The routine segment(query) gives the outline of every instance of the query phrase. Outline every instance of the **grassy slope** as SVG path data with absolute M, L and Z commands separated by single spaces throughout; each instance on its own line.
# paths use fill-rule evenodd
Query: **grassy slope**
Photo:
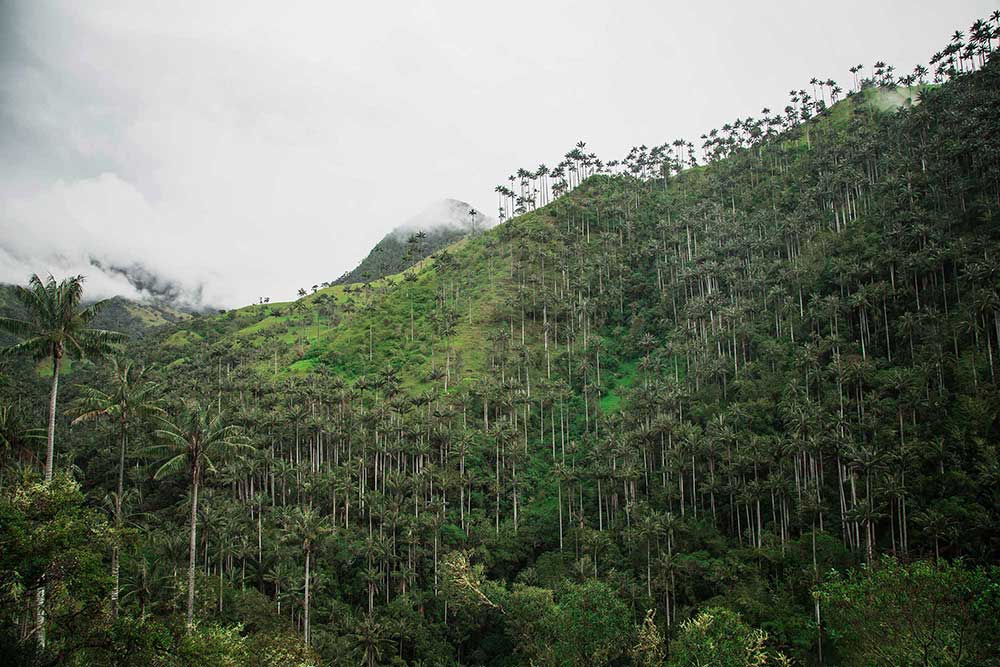
M 164 328 L 170 334 L 161 340 L 161 363 L 178 366 L 206 353 L 221 356 L 244 353 L 252 359 L 252 368 L 262 376 L 284 378 L 314 371 L 327 371 L 349 381 L 391 365 L 398 370 L 405 388 L 416 392 L 428 388 L 431 372 L 445 369 L 445 355 L 435 319 L 442 294 L 456 315 L 454 331 L 448 340 L 452 386 L 475 382 L 489 368 L 490 334 L 509 327 L 507 321 L 497 321 L 497 307 L 513 296 L 508 255 L 513 239 L 531 236 L 543 238 L 555 219 L 549 213 L 559 202 L 518 217 L 479 236 L 462 239 L 445 249 L 459 268 L 444 279 L 436 269 L 441 253 L 436 253 L 413 266 L 404 274 L 394 274 L 368 284 L 340 284 L 322 289 L 295 302 L 255 304 L 220 315 L 205 316 Z M 916 98 L 918 88 L 890 90 L 872 89 L 835 104 L 817 123 L 845 124 L 854 110 L 862 105 L 877 110 L 893 108 Z M 615 411 L 638 376 L 638 359 L 609 354 L 600 404 L 603 411 Z M 600 179 L 594 179 L 562 200 L 562 205 L 601 196 Z M 541 326 L 528 322 L 525 342 L 530 354 L 541 355 Z M 680 180 L 699 179 L 704 169 L 700 167 L 688 171 Z M 520 324 L 515 327 L 513 341 L 520 342 Z M 605 340 L 613 348 L 614 340 Z
M 368 288 L 358 285 L 335 285 L 301 299 L 301 310 L 293 310 L 293 303 L 252 306 L 235 311 L 235 318 L 247 323 L 215 344 L 219 346 L 277 348 L 277 366 L 280 373 L 302 372 L 324 365 L 348 380 L 390 363 L 403 371 L 404 382 L 420 386 L 433 368 L 443 366 L 442 350 L 435 348 L 435 325 L 432 320 L 438 291 L 457 288 L 443 283 L 435 269 L 434 257 L 421 262 L 412 269 L 415 280 L 409 281 L 400 273 L 369 284 Z M 498 260 L 489 258 L 485 250 L 485 237 L 455 243 L 447 250 L 463 268 L 463 284 L 476 289 L 462 289 L 462 311 L 451 339 L 454 352 L 469 369 L 481 368 L 480 344 L 496 291 L 482 288 L 490 271 L 499 271 Z M 274 358 L 258 362 L 258 370 L 274 372 Z M 324 309 L 324 299 L 336 304 L 331 311 Z

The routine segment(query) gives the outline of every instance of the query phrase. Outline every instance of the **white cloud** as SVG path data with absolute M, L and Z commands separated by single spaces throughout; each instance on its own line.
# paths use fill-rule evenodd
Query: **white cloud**
M 798 2 L 681 5 L 662 2 L 509 2 L 500 6 L 451 0 L 387 3 L 273 3 L 213 0 L 183 4 L 108 0 L 84 3 L 12 0 L 0 6 L 0 160 L 0 280 L 24 280 L 30 272 L 87 270 L 91 256 L 115 264 L 139 263 L 194 293 L 202 284 L 207 302 L 232 307 L 260 297 L 289 298 L 297 287 L 335 278 L 353 266 L 383 234 L 433 200 L 454 196 L 493 214 L 493 186 L 518 167 L 550 163 L 581 138 L 600 154 L 618 157 L 634 145 L 696 136 L 713 125 L 783 104 L 787 90 L 819 74 L 846 80 L 849 65 L 885 58 L 906 69 L 940 46 L 952 31 L 993 8 L 990 0 L 967 2 L 961 10 L 928 0 L 874 3 L 849 0 L 833 9 L 806 9 Z M 128 291 L 121 278 L 90 270 L 90 291 Z

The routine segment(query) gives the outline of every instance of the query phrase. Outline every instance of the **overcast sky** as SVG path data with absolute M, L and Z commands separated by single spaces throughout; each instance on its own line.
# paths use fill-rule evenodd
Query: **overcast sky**
M 784 106 L 789 88 L 806 87 L 811 76 L 832 77 L 848 88 L 850 65 L 885 60 L 906 72 L 944 45 L 953 31 L 992 11 L 995 1 L 681 2 L 666 1 L 398 2 L 100 1 L 0 0 L 0 282 L 24 282 L 30 273 L 85 273 L 91 296 L 138 295 L 123 278 L 89 265 L 142 267 L 212 305 L 237 306 L 268 296 L 277 301 L 293 297 L 296 288 L 335 278 L 355 265 L 384 233 L 436 200 L 452 196 L 494 214 L 493 187 L 519 166 L 553 165 L 580 138 L 605 159 L 620 157 L 633 145 L 690 138 L 734 118 Z

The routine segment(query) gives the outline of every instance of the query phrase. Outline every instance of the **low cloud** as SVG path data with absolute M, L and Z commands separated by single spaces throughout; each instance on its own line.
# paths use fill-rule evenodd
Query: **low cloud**
M 734 3 L 722 13 L 704 3 L 631 3 L 628 12 L 606 2 L 561 0 L 494 6 L 451 0 L 392 3 L 271 3 L 201 0 L 179 11 L 173 2 L 0 0 L 0 281 L 23 283 L 31 273 L 85 274 L 89 296 L 171 294 L 194 305 L 234 307 L 267 295 L 274 300 L 293 298 L 297 288 L 333 279 L 358 263 L 377 241 L 428 202 L 449 194 L 495 216 L 497 200 L 492 188 L 518 167 L 551 166 L 580 139 L 603 157 L 621 157 L 631 146 L 699 135 L 713 126 L 784 103 L 788 89 L 819 75 L 844 79 L 851 64 L 885 59 L 903 66 L 926 61 L 928 50 L 947 38 L 940 26 L 964 25 L 992 8 L 993 0 L 970 0 L 961 8 L 929 0 L 844 1 L 835 12 L 805 11 L 796 3 Z
M 491 228 L 497 224 L 497 220 L 475 209 L 463 201 L 452 199 L 444 199 L 432 203 L 394 229 L 393 233 L 399 237 L 409 236 L 412 232 L 423 231 L 427 232 L 437 229 L 470 229 L 483 230 Z
M 58 182 L 47 188 L 14 196 L 0 197 L 0 208 L 4 213 L 0 220 L 0 282 L 22 284 L 34 273 L 57 276 L 82 275 L 86 276 L 86 296 L 97 299 L 120 295 L 139 300 L 166 300 L 192 309 L 227 303 L 226 291 L 213 291 L 211 287 L 219 277 L 207 271 L 199 264 L 184 260 L 188 249 L 169 232 L 170 221 L 164 219 L 136 188 L 112 174 L 70 183 Z

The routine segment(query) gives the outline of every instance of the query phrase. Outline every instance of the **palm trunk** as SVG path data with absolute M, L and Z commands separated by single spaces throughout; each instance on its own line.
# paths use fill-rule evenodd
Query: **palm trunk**
M 119 549 L 117 545 L 112 546 L 112 556 L 111 569 L 113 584 L 111 595 L 112 614 L 114 618 L 118 618 L 119 598 L 120 564 L 119 553 Z
M 118 530 L 122 525 L 122 501 L 126 443 L 127 432 L 126 427 L 126 418 L 123 414 L 121 422 L 121 427 L 119 457 L 119 465 L 117 485 L 117 494 L 115 498 L 115 525 Z M 111 566 L 113 583 L 111 594 L 112 613 L 114 618 L 118 618 L 119 604 L 120 576 L 120 555 L 117 543 L 112 546 L 112 562 Z
M 651 563 L 650 542 L 647 537 L 646 544 L 647 576 L 647 596 L 652 600 L 651 583 Z
M 46 645 L 45 622 L 45 612 L 44 610 L 46 591 L 43 578 L 43 583 L 36 592 L 36 638 L 39 649 L 44 650 Z
M 223 612 L 223 581 L 224 559 L 224 554 L 222 549 L 220 546 L 219 558 L 218 562 L 219 566 L 218 577 L 218 608 L 220 616 Z
M 46 484 L 52 480 L 54 457 L 54 443 L 56 408 L 58 389 L 59 373 L 61 364 L 62 350 L 57 348 L 53 353 L 53 374 L 49 405 L 49 417 L 47 437 L 47 447 L 44 477 Z M 39 648 L 44 649 L 46 645 L 45 624 L 45 611 L 44 607 L 46 594 L 44 579 L 41 586 L 36 593 L 36 637 Z
M 54 451 L 54 442 L 57 398 L 58 390 L 59 376 L 62 354 L 61 350 L 56 350 L 53 355 L 53 373 L 50 396 L 49 407 L 49 418 L 47 436 L 47 446 L 46 461 L 44 473 L 45 481 L 50 482 L 52 478 L 53 471 Z
M 305 558 L 305 587 L 304 610 L 304 641 L 307 646 L 310 644 L 310 551 L 306 549 Z
M 192 469 L 192 501 L 190 519 L 190 529 L 187 608 L 187 630 L 190 634 L 194 624 L 195 577 L 196 555 L 197 548 L 196 539 L 197 506 L 200 471 L 196 461 Z

